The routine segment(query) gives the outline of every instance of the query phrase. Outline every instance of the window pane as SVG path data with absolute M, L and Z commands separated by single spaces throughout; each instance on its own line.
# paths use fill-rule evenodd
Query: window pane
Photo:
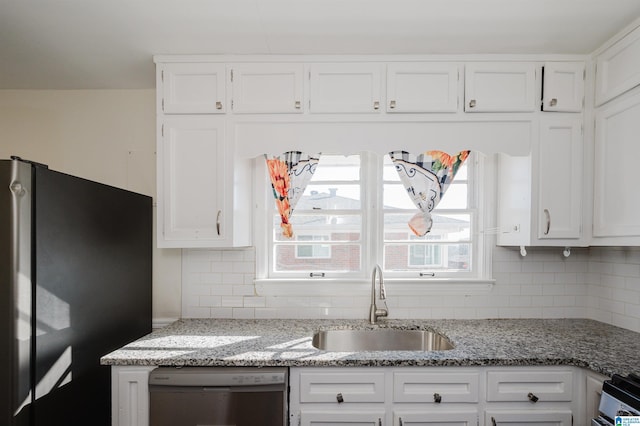
M 360 215 L 342 215 L 320 214 L 315 215 L 296 213 L 291 218 L 291 223 L 293 228 L 294 236 L 293 241 L 311 241 L 311 236 L 329 241 L 360 241 L 362 222 Z M 280 225 L 280 217 L 275 214 L 273 223 L 274 231 L 274 241 L 291 241 L 293 240 L 282 237 L 282 231 Z
M 384 269 L 398 272 L 409 271 L 423 271 L 446 272 L 471 271 L 471 244 L 466 243 L 456 244 L 439 244 L 421 243 L 420 242 L 413 244 L 385 244 L 384 253 Z
M 384 215 L 384 237 L 385 241 L 411 241 L 416 240 L 453 242 L 470 240 L 471 232 L 471 214 L 440 214 L 432 212 L 433 225 L 431 231 L 423 237 L 416 237 L 408 226 L 408 222 L 415 213 L 389 213 Z
M 330 185 L 314 184 L 312 181 L 307 187 L 303 195 L 294 209 L 299 210 L 311 210 L 315 209 L 330 210 L 360 209 L 360 185 Z
M 361 251 L 359 245 L 351 244 L 324 244 L 318 245 L 306 244 L 296 245 L 298 244 L 283 245 L 277 244 L 274 247 L 275 269 L 277 272 L 294 271 L 304 271 L 315 272 L 313 271 L 352 272 L 359 271 L 361 262 Z M 305 254 L 297 257 L 296 252 Z
M 336 181 L 340 180 L 345 181 L 357 181 L 360 177 L 360 157 L 356 155 L 349 156 L 329 155 L 321 155 L 318 165 L 312 179 L 312 182 L 329 181 Z
M 384 208 L 414 209 L 417 209 L 415 205 L 409 196 L 406 190 L 402 184 L 398 183 L 399 184 L 385 184 L 383 187 L 383 202 Z
M 435 210 L 442 209 L 467 209 L 467 185 L 452 183 L 438 205 Z

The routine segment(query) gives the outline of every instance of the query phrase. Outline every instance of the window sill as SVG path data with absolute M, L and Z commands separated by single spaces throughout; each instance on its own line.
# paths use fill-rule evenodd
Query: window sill
M 255 279 L 255 288 L 258 296 L 360 296 L 368 294 L 371 288 L 371 281 L 359 279 L 342 279 L 317 278 L 313 279 Z M 491 279 L 451 279 L 442 278 L 438 279 L 384 279 L 385 286 L 389 296 L 415 296 L 441 294 L 456 295 L 487 294 L 492 290 L 495 280 Z

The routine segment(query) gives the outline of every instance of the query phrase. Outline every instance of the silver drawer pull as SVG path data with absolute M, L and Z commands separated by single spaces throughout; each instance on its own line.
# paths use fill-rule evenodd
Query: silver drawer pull
M 380 105 L 379 101 L 374 101 L 373 106 L 374 110 L 378 110 Z
M 552 98 L 550 101 L 549 105 L 552 107 L 557 105 L 557 98 Z
M 299 101 L 295 101 L 295 104 L 294 105 L 296 109 L 300 109 L 301 107 L 301 102 Z
M 476 107 L 476 101 L 477 100 L 473 99 L 469 101 L 469 107 L 472 108 Z
M 216 109 L 221 110 L 222 108 L 222 103 L 223 102 L 217 101 L 215 105 L 216 105 Z
M 395 109 L 396 105 L 396 101 L 395 100 L 391 100 L 390 103 L 390 109 Z

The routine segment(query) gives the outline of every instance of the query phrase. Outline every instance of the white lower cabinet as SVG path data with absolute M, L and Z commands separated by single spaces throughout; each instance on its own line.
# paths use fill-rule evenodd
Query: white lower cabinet
M 517 425 L 546 426 L 569 426 L 589 423 L 592 415 L 587 411 L 584 385 L 587 372 L 575 367 L 546 366 L 542 367 L 337 367 L 309 367 L 291 368 L 290 381 L 290 424 L 305 426 L 369 425 L 374 426 L 424 426 L 429 425 L 460 426 L 513 426 Z
M 551 366 L 534 367 L 290 367 L 289 426 L 420 426 L 433 425 L 456 426 L 554 426 L 587 425 L 597 409 L 597 396 L 605 376 L 575 367 Z M 148 377 L 154 366 L 112 366 L 112 426 L 149 426 L 149 404 Z

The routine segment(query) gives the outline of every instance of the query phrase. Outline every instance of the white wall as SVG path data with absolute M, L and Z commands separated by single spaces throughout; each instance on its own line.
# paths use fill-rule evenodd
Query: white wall
M 52 169 L 115 186 L 155 196 L 155 149 L 156 143 L 155 90 L 94 90 L 56 91 L 0 90 L 0 158 L 6 159 L 13 155 L 47 164 Z M 179 250 L 156 250 L 154 251 L 153 298 L 153 308 L 154 320 L 180 317 L 180 280 L 181 256 Z

